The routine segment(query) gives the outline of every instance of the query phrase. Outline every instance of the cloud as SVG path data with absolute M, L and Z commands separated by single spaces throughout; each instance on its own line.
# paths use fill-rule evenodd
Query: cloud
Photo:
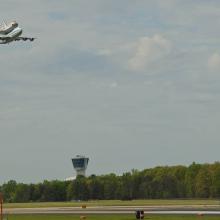
M 160 35 L 154 35 L 152 38 L 148 37 L 143 37 L 139 39 L 135 46 L 134 53 L 134 54 L 129 60 L 129 68 L 132 70 L 142 71 L 143 70 L 147 67 L 152 64 L 156 61 L 160 60 L 167 56 L 171 51 L 171 42 Z
M 110 88 L 114 88 L 118 87 L 118 83 L 116 82 L 114 82 L 109 85 Z
M 211 71 L 219 71 L 220 69 L 220 55 L 219 53 L 215 53 L 209 57 L 208 62 L 208 66 Z
M 112 54 L 111 50 L 109 49 L 101 49 L 97 51 L 97 54 L 101 56 L 108 56 Z

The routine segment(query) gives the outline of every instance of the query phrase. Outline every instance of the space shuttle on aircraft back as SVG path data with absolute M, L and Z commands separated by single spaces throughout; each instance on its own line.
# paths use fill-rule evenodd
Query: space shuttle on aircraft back
M 25 41 L 29 40 L 30 41 L 34 41 L 35 38 L 25 37 L 21 37 L 22 31 L 22 29 L 21 29 L 16 21 L 13 21 L 9 23 L 8 24 L 4 22 L 2 23 L 4 24 L 0 25 L 0 44 L 7 44 L 14 41 L 18 41 L 22 40 Z

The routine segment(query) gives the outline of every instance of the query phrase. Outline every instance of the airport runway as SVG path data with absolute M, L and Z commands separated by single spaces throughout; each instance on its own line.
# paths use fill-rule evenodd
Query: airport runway
M 104 207 L 98 206 L 100 207 L 90 207 L 86 208 L 76 207 L 62 207 L 40 208 L 9 208 L 4 210 L 5 215 L 6 214 L 77 214 L 83 215 L 90 214 L 134 214 L 136 210 L 144 210 L 146 214 L 168 214 L 170 215 L 175 214 L 179 214 L 198 215 L 196 214 L 205 215 L 220 215 L 220 207 L 218 206 L 138 206 L 140 207 L 134 206 L 102 206 Z

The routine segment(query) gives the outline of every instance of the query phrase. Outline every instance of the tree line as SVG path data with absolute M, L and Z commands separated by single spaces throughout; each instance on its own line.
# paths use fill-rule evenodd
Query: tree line
M 61 181 L 57 180 L 51 181 L 45 181 L 41 183 L 31 184 L 18 183 L 13 180 L 7 182 L 0 186 L 0 190 L 3 194 L 6 202 L 40 202 L 61 201 L 84 200 L 99 200 L 97 199 L 108 200 L 118 199 L 120 200 L 143 199 L 160 199 L 183 198 L 220 198 L 220 161 L 213 164 L 201 164 L 193 163 L 189 166 L 163 166 L 142 170 L 143 171 L 134 170 L 127 172 L 120 176 L 114 174 L 102 175 L 98 176 L 94 175 L 87 177 L 78 176 L 74 181 Z

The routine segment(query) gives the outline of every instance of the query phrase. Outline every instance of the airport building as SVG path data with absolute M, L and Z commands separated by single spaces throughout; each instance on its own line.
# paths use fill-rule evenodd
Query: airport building
M 84 156 L 78 155 L 74 158 L 72 158 L 72 163 L 74 168 L 76 172 L 76 176 L 81 175 L 81 176 L 85 176 L 86 169 L 88 165 L 89 160 L 90 159 Z

